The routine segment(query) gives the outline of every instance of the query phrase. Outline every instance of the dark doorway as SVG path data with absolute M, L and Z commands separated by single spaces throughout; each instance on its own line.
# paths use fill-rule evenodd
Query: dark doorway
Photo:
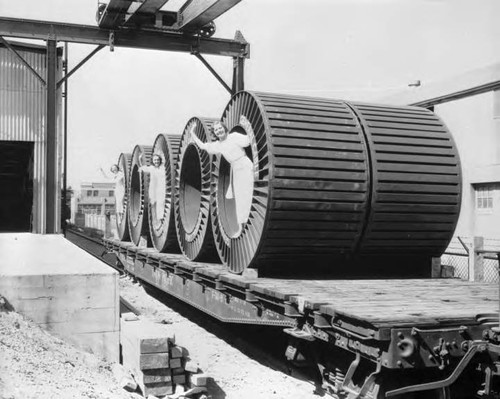
M 0 232 L 28 232 L 32 230 L 33 190 L 33 143 L 29 142 L 7 141 L 0 141 Z

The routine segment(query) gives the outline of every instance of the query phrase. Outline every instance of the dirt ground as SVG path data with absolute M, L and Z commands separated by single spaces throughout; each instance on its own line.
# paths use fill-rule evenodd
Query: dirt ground
M 234 337 L 234 333 L 228 334 L 222 339 L 217 337 L 228 328 L 215 322 L 207 322 L 204 316 L 199 324 L 192 321 L 199 318 L 195 311 L 183 311 L 182 314 L 172 308 L 178 306 L 173 299 L 171 306 L 167 306 L 150 295 L 146 294 L 144 288 L 139 284 L 134 283 L 128 278 L 120 278 L 120 294 L 144 315 L 155 321 L 167 323 L 172 332 L 176 337 L 176 343 L 186 348 L 192 361 L 198 364 L 200 369 L 212 377 L 214 382 L 209 386 L 209 395 L 214 399 L 297 399 L 320 398 L 314 394 L 315 387 L 309 382 L 293 377 L 278 369 L 283 366 L 273 361 L 272 357 L 266 355 L 266 351 L 248 345 Z M 217 332 L 217 336 L 212 332 Z
M 105 362 L 90 354 L 81 351 L 44 331 L 37 325 L 14 312 L 0 311 L 0 399 L 85 398 L 96 398 L 123 399 L 138 398 L 138 395 L 128 393 L 119 387 L 111 371 L 111 364 Z
M 222 339 L 213 334 L 223 332 L 225 327 L 210 322 L 196 323 L 190 321 L 201 317 L 195 313 L 183 314 L 171 308 L 148 294 L 141 284 L 134 283 L 129 277 L 121 277 L 120 282 L 121 295 L 141 312 L 141 316 L 167 325 L 176 337 L 176 343 L 188 349 L 190 360 L 214 379 L 209 385 L 208 396 L 214 399 L 241 399 L 318 398 L 311 383 L 288 375 L 280 363 L 273 364 L 272 357 L 268 356 L 265 349 L 255 349 L 242 342 L 231 333 Z M 17 313 L 0 310 L 0 398 L 10 399 L 49 398 L 95 398 L 124 399 L 139 398 L 139 394 L 131 394 L 120 388 L 111 370 L 113 365 L 79 350 L 51 335 Z

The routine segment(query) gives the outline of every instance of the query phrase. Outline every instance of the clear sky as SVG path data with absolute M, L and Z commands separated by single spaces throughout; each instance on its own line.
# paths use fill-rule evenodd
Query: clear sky
M 500 0 L 243 0 L 218 20 L 216 37 L 233 38 L 236 30 L 240 30 L 251 45 L 251 57 L 246 64 L 246 88 L 252 90 L 373 101 L 398 91 L 409 90 L 407 83 L 419 79 L 423 85 L 491 64 L 500 62 Z M 180 134 L 191 116 L 220 117 L 230 96 L 193 55 L 117 48 L 113 52 L 103 49 L 71 78 L 69 86 L 68 183 L 76 188 L 80 182 L 100 180 L 99 167 L 109 168 L 122 152 L 132 152 L 135 144 L 152 144 L 158 133 Z M 0 0 L 0 16 L 47 20 L 95 25 L 96 0 Z M 232 61 L 228 58 L 206 56 L 229 84 L 232 72 Z M 91 51 L 93 47 L 72 44 L 69 51 L 71 68 Z M 170 0 L 170 9 L 178 6 L 182 1 Z

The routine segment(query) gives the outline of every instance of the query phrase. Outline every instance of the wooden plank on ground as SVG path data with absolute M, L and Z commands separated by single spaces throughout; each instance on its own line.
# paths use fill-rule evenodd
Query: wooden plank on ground
M 169 368 L 169 354 L 164 352 L 162 353 L 150 353 L 142 354 L 137 352 L 137 348 L 131 345 L 129 341 L 121 341 L 123 365 L 131 369 L 143 370 L 156 369 L 160 369 Z

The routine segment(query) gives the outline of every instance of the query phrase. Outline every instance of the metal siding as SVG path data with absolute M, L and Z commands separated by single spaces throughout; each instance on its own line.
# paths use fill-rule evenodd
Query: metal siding
M 36 233 L 44 233 L 46 229 L 46 139 L 45 118 L 47 97 L 45 87 L 36 76 L 32 73 L 6 48 L 0 48 L 0 141 L 29 141 L 34 143 L 33 208 L 33 226 L 32 231 Z M 41 77 L 46 78 L 46 55 L 39 51 L 30 51 L 26 49 L 17 49 L 18 53 L 34 68 Z M 57 142 L 58 162 L 57 171 L 59 188 L 62 171 L 60 166 L 62 154 L 61 121 L 59 110 L 57 128 Z M 57 103 L 60 111 L 61 99 L 60 90 L 58 93 Z M 58 79 L 61 74 L 61 62 L 59 58 Z M 59 219 L 60 211 L 56 215 Z

